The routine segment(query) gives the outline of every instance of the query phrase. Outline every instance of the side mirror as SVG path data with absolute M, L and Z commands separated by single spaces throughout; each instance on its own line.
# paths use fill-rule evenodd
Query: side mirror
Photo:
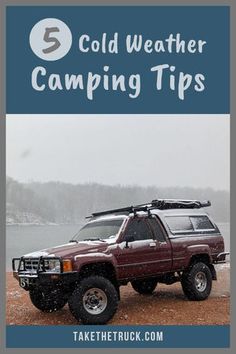
M 128 244 L 129 242 L 133 242 L 135 240 L 133 235 L 131 235 L 127 234 L 126 236 L 125 234 L 124 240 L 126 243 L 126 244 L 125 248 L 129 248 Z

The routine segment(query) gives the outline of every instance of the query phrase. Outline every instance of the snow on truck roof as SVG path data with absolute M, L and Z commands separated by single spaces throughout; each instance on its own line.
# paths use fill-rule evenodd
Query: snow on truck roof
M 122 215 L 110 214 L 108 215 L 103 215 L 96 217 L 92 218 L 89 222 L 90 223 L 98 221 L 113 220 L 123 220 L 127 218 L 129 216 L 127 215 Z
M 157 209 L 153 209 L 152 212 L 153 214 L 164 215 L 198 215 L 207 214 L 205 210 L 203 208 L 199 209 L 177 209 L 177 208 L 175 209 L 161 210 Z

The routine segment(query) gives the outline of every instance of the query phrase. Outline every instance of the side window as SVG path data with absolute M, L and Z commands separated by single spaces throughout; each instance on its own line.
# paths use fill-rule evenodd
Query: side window
M 207 216 L 191 216 L 190 218 L 194 228 L 196 231 L 199 230 L 215 230 L 215 228 L 213 224 L 211 222 Z
M 159 223 L 154 216 L 153 218 L 149 218 L 148 221 L 151 227 L 152 231 L 155 236 L 156 239 L 160 242 L 164 242 L 166 241 L 165 236 L 163 233 L 163 231 L 160 224 Z
M 130 235 L 134 237 L 134 240 L 138 240 L 153 239 L 153 237 L 150 229 L 145 221 L 146 220 L 136 218 L 136 219 L 133 220 L 129 222 L 128 226 L 127 226 L 125 234 L 128 235 Z
M 165 218 L 165 219 L 169 227 L 172 232 L 188 231 L 190 232 L 194 231 L 193 228 L 193 226 L 190 220 L 190 217 L 188 216 L 169 216 Z

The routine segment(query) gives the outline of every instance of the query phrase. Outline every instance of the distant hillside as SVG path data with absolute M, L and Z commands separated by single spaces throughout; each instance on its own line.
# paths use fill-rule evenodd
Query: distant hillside
M 229 222 L 229 192 L 225 191 L 214 191 L 213 189 L 173 188 L 167 188 L 131 186 L 110 186 L 97 184 L 93 183 L 89 184 L 80 184 L 74 185 L 66 183 L 57 182 L 39 183 L 31 183 L 23 184 L 16 181 L 11 178 L 7 177 L 6 191 L 7 203 L 7 224 L 38 224 L 61 223 L 79 223 L 87 215 L 94 211 L 119 207 L 141 203 L 150 201 L 157 198 L 171 198 L 194 199 L 204 200 L 209 199 L 212 203 L 212 207 L 207 209 L 217 222 Z

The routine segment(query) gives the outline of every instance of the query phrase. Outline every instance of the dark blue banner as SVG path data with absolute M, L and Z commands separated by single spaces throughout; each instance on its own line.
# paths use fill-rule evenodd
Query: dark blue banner
M 7 326 L 6 336 L 6 346 L 12 348 L 103 348 L 108 347 L 112 348 L 116 347 L 121 348 L 215 348 L 226 348 L 230 346 L 230 326 L 222 326 L 217 326 Z
M 7 10 L 7 74 L 7 113 L 103 113 L 107 114 L 118 113 L 150 114 L 155 113 L 229 113 L 229 7 L 221 6 L 111 6 L 90 7 L 84 6 L 32 6 L 9 6 Z

